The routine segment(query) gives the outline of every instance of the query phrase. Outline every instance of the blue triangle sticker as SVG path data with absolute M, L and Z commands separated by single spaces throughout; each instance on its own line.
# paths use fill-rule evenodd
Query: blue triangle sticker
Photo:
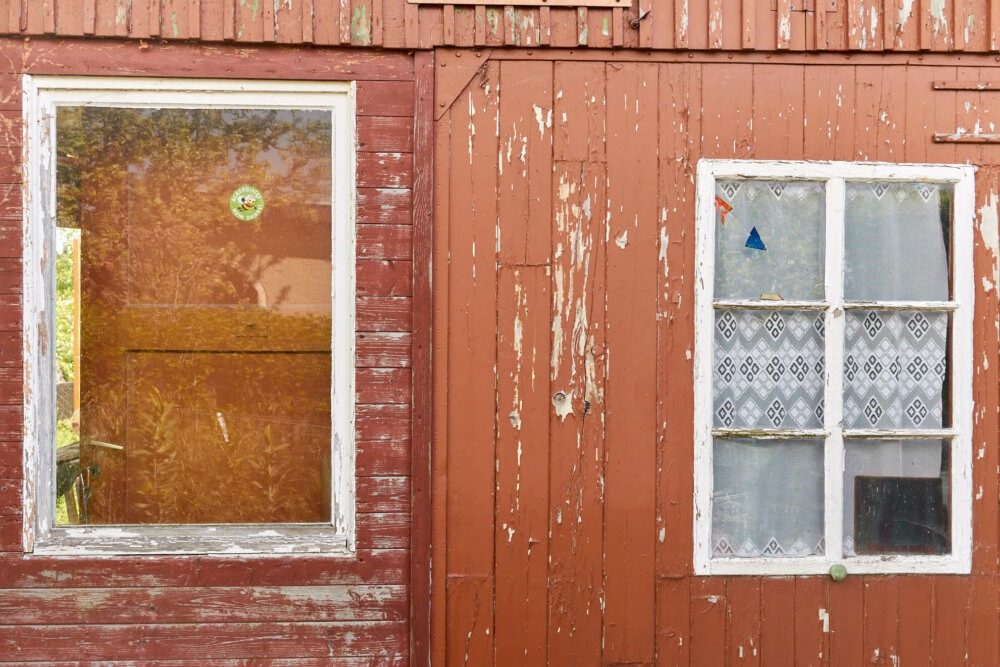
M 760 236 L 756 227 L 753 227 L 745 244 L 745 247 L 761 250 L 765 250 L 767 249 Z

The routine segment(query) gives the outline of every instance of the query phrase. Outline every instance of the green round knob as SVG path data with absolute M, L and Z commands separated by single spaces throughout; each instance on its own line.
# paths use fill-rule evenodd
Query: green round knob
M 830 566 L 829 574 L 832 579 L 837 582 L 842 581 L 846 578 L 848 573 L 846 567 L 842 564 L 838 563 Z

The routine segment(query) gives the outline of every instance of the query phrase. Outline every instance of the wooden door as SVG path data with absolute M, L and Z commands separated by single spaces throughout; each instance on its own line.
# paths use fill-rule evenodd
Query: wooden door
M 90 523 L 246 523 L 327 521 L 330 515 L 330 330 L 331 258 L 330 207 L 330 112 L 274 110 L 71 108 L 60 111 L 60 224 L 81 228 L 80 420 L 81 462 L 88 490 L 87 517 Z

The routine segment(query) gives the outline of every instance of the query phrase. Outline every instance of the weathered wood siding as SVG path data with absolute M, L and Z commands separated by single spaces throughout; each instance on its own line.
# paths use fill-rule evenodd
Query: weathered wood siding
M 268 43 L 370 46 L 392 48 L 537 46 L 662 49 L 920 51 L 994 52 L 1000 49 L 1000 0 L 656 0 L 633 0 L 621 8 L 551 7 L 536 8 L 478 4 L 417 5 L 397 0 L 0 0 L 0 33 L 30 35 L 93 36 Z
M 173 660 L 181 664 L 244 664 L 251 659 L 290 659 L 282 664 L 321 665 L 407 664 L 410 641 L 411 419 L 414 319 L 414 293 L 426 299 L 426 288 L 413 282 L 415 70 L 412 56 L 286 49 L 210 49 L 197 46 L 17 39 L 0 41 L 0 379 L 0 660 L 50 663 Z M 357 552 L 355 556 L 279 558 L 126 556 L 111 558 L 45 558 L 21 554 L 21 406 L 22 402 L 20 272 L 22 213 L 22 160 L 21 77 L 23 73 L 177 76 L 357 80 L 358 186 L 357 265 Z
M 998 425 L 997 214 L 1000 191 L 1000 145 L 933 143 L 933 134 L 1000 126 L 1000 92 L 933 90 L 932 81 L 1000 82 L 1000 70 L 992 57 L 952 59 L 885 57 L 646 54 L 594 55 L 496 50 L 489 58 L 458 51 L 437 53 L 435 417 L 434 654 L 440 665 L 723 665 L 1000 664 L 998 584 Z M 841 584 L 824 577 L 692 577 L 693 380 L 695 168 L 702 157 L 964 163 L 977 164 L 975 255 L 976 270 L 974 484 L 974 551 L 972 576 L 850 576 Z

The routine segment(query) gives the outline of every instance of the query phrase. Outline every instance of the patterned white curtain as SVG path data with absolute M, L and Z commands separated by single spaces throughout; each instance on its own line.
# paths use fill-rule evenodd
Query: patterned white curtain
M 823 310 L 758 310 L 716 309 L 713 360 L 714 428 L 817 429 L 823 428 L 825 375 Z M 824 441 L 764 438 L 716 438 L 714 448 L 713 555 L 717 557 L 790 557 L 824 553 Z M 823 300 L 824 296 L 825 193 L 822 184 L 755 181 L 720 181 L 717 190 L 715 299 Z M 928 429 L 948 426 L 947 401 L 949 312 L 873 308 L 846 312 L 844 351 L 844 429 Z M 949 297 L 950 186 L 918 183 L 848 183 L 846 189 L 844 298 L 859 301 L 946 301 Z M 910 439 L 845 441 L 844 554 L 855 554 L 855 484 L 863 488 L 869 479 L 937 479 L 946 499 L 948 468 L 946 441 Z

